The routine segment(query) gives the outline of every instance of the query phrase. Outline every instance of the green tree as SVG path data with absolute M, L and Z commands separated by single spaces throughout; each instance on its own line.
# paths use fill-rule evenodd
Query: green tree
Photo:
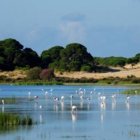
M 116 57 L 112 56 L 110 57 L 104 57 L 106 58 L 97 57 L 95 58 L 96 64 L 106 66 L 124 66 L 126 64 L 127 60 L 127 58 L 121 57 Z
M 5 69 L 5 58 L 0 56 L 0 68 L 1 70 Z
M 41 65 L 40 64 L 40 59 L 37 53 L 30 48 L 24 48 L 26 49 L 22 49 L 24 50 L 22 51 L 17 52 L 17 53 L 14 59 L 14 64 L 19 67 L 24 67 L 28 66 L 32 68 L 33 67 Z
M 137 63 L 140 62 L 140 53 L 139 53 L 135 55 L 136 60 L 137 58 Z
M 15 57 L 16 53 L 22 49 L 23 49 L 23 47 L 17 40 L 13 39 L 9 38 L 11 39 L 7 39 L 0 41 L 0 55 L 3 56 L 4 60 L 5 58 L 5 68 L 3 69 L 7 70 L 11 70 L 15 68 L 14 67 L 13 61 Z
M 81 44 L 77 43 L 72 43 L 68 45 L 67 44 L 66 48 L 61 51 L 61 58 L 60 69 L 64 69 L 70 71 L 79 71 L 81 69 L 82 65 L 90 65 L 93 69 L 94 63 L 94 62 L 93 58 L 89 52 L 88 54 L 86 47 Z
M 48 65 L 52 63 L 56 64 L 57 63 L 58 64 L 60 60 L 60 53 L 64 48 L 61 46 L 55 46 L 51 48 L 42 52 L 41 57 L 42 63 L 42 67 L 46 68 L 46 67 L 50 66 Z

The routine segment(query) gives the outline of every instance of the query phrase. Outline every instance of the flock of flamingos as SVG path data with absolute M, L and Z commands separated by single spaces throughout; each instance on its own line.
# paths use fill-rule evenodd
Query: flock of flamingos
M 53 89 L 48 90 L 50 91 L 46 91 L 43 89 L 41 89 L 43 93 L 44 94 L 39 94 L 35 95 L 31 92 L 29 91 L 26 98 L 28 102 L 30 101 L 35 104 L 34 105 L 35 108 L 38 108 L 38 110 L 42 110 L 46 107 L 42 102 L 45 98 L 45 101 L 50 102 L 53 104 L 54 108 L 55 111 L 59 111 L 60 106 L 62 111 L 66 110 L 65 105 L 67 105 L 67 110 L 71 112 L 72 116 L 72 120 L 74 120 L 76 115 L 78 111 L 80 111 L 83 106 L 83 104 L 91 105 L 95 100 L 95 97 L 98 104 L 98 107 L 103 110 L 107 109 L 106 108 L 106 105 L 108 100 L 111 102 L 112 106 L 112 108 L 115 108 L 116 106 L 117 99 L 119 95 L 118 93 L 112 93 L 108 95 L 107 93 L 97 92 L 95 88 L 93 91 L 87 91 L 84 89 L 80 88 L 77 90 L 73 92 L 75 93 L 69 94 L 63 94 L 65 95 L 59 94 L 58 93 L 56 97 L 54 93 L 53 94 Z M 127 107 L 128 110 L 130 106 L 130 96 L 126 95 L 128 96 L 125 95 L 123 100 Z M 2 112 L 4 112 L 4 107 L 6 103 L 5 104 L 5 99 L 3 99 L 1 100 L 2 108 Z

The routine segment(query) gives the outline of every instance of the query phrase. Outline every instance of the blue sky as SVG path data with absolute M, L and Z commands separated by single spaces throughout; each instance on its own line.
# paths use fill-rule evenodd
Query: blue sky
M 0 40 L 7 38 L 14 38 L 21 42 L 25 47 L 29 47 L 40 53 L 45 50 L 56 45 L 61 45 L 65 47 L 68 43 L 76 42 L 81 43 L 87 47 L 88 51 L 94 56 L 122 56 L 129 57 L 133 56 L 137 53 L 140 53 L 140 0 L 76 0 L 39 0 L 0 0 Z

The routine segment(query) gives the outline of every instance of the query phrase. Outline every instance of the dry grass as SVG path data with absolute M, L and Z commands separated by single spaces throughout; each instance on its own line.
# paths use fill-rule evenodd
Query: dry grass
M 14 80 L 18 79 L 22 79 L 26 78 L 26 71 L 20 70 L 15 70 L 13 71 L 2 71 L 0 72 L 0 76 L 4 76 L 11 79 L 16 79 Z

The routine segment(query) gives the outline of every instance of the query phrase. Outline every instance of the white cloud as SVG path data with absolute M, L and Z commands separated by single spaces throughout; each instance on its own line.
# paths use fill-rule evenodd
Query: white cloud
M 64 15 L 66 16 L 62 17 L 62 21 L 60 25 L 60 34 L 61 38 L 69 42 L 75 42 L 84 43 L 86 38 L 86 29 L 85 20 L 85 16 L 80 14 L 67 14 L 69 15 Z
M 66 39 L 70 42 L 83 42 L 85 39 L 86 34 L 86 30 L 82 24 L 83 23 L 81 23 L 78 21 L 67 21 L 69 22 L 62 23 L 60 27 L 61 35 L 64 39 Z

